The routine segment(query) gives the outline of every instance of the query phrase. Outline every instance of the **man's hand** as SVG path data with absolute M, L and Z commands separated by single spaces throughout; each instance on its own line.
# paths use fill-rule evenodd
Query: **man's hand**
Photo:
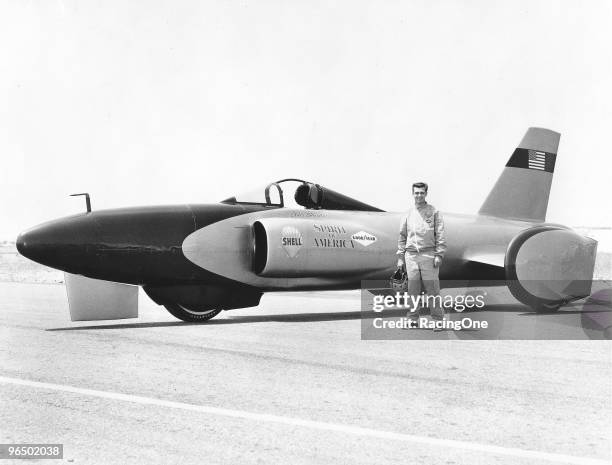
M 436 269 L 437 268 L 441 265 L 442 261 L 442 258 L 440 256 L 436 255 L 434 258 L 433 265 Z

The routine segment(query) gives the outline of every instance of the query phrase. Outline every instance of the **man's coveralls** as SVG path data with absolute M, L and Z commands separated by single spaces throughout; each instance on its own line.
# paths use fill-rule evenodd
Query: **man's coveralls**
M 405 265 L 408 279 L 408 295 L 417 296 L 421 294 L 421 280 L 428 296 L 436 296 L 440 294 L 439 273 L 439 267 L 434 267 L 434 256 L 443 257 L 446 249 L 446 243 L 444 225 L 442 215 L 431 205 L 426 203 L 421 206 L 411 208 L 401 222 L 398 243 L 398 267 Z M 444 319 L 444 308 L 438 305 L 432 305 L 431 314 L 433 319 Z M 437 301 L 440 299 L 431 299 Z

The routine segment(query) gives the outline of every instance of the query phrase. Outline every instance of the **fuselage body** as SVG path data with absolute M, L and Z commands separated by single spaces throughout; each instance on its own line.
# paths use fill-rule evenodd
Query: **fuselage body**
M 94 211 L 52 221 L 33 228 L 19 236 L 17 246 L 22 254 L 38 262 L 67 272 L 92 278 L 146 286 L 196 284 L 233 285 L 239 283 L 267 291 L 322 289 L 356 289 L 365 280 L 387 279 L 396 267 L 399 225 L 404 213 L 293 209 L 241 204 L 237 205 L 211 204 L 124 208 Z M 534 223 L 479 216 L 443 213 L 448 247 L 440 272 L 440 278 L 445 281 L 488 280 L 504 279 L 503 268 L 475 265 L 469 256 L 486 253 L 503 255 L 510 241 L 521 231 L 531 227 Z M 284 276 L 267 276 L 255 271 L 253 226 L 256 222 L 279 225 L 290 229 L 292 238 L 273 242 L 267 247 L 270 257 L 290 264 Z M 312 267 L 312 273 L 299 272 L 302 263 Z M 356 263 L 353 268 L 342 268 L 341 263 Z

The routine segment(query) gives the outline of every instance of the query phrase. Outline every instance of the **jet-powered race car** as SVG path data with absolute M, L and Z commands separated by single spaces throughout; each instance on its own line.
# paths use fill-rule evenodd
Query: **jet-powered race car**
M 259 305 L 263 292 L 335 289 L 358 289 L 364 280 L 387 280 L 396 268 L 397 240 L 402 213 L 386 212 L 313 183 L 292 178 L 272 183 L 260 192 L 261 199 L 229 198 L 217 204 L 144 207 L 92 211 L 87 197 L 88 212 L 48 222 L 23 232 L 16 241 L 19 253 L 37 262 L 64 271 L 72 321 L 131 318 L 138 316 L 138 286 L 142 286 L 148 296 L 176 317 L 185 321 L 206 321 L 222 311 Z M 529 128 L 478 213 L 472 216 L 444 213 L 448 247 L 440 272 L 442 286 L 453 281 L 463 286 L 505 283 L 519 301 L 537 310 L 550 310 L 590 294 L 597 242 L 563 226 L 544 222 L 560 135 L 547 129 Z M 285 195 L 292 184 L 295 202 L 303 208 L 285 208 Z

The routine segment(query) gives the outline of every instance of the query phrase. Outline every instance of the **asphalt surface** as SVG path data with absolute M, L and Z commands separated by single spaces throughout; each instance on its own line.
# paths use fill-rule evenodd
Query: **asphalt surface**
M 0 413 L 0 443 L 64 443 L 64 461 L 75 463 L 294 463 L 532 464 L 537 463 L 608 463 L 612 456 L 612 343 L 608 340 L 481 340 L 472 336 L 465 340 L 450 331 L 436 334 L 398 330 L 391 336 L 402 340 L 362 340 L 359 293 L 288 294 L 264 296 L 260 307 L 223 313 L 209 324 L 183 324 L 141 294 L 139 319 L 105 323 L 70 323 L 63 285 L 0 283 Z M 502 333 L 517 334 L 517 326 L 558 326 L 567 337 L 583 338 L 595 329 L 584 327 L 583 304 L 575 304 L 560 315 L 537 315 L 518 305 L 503 303 L 489 310 L 490 316 L 504 314 Z

